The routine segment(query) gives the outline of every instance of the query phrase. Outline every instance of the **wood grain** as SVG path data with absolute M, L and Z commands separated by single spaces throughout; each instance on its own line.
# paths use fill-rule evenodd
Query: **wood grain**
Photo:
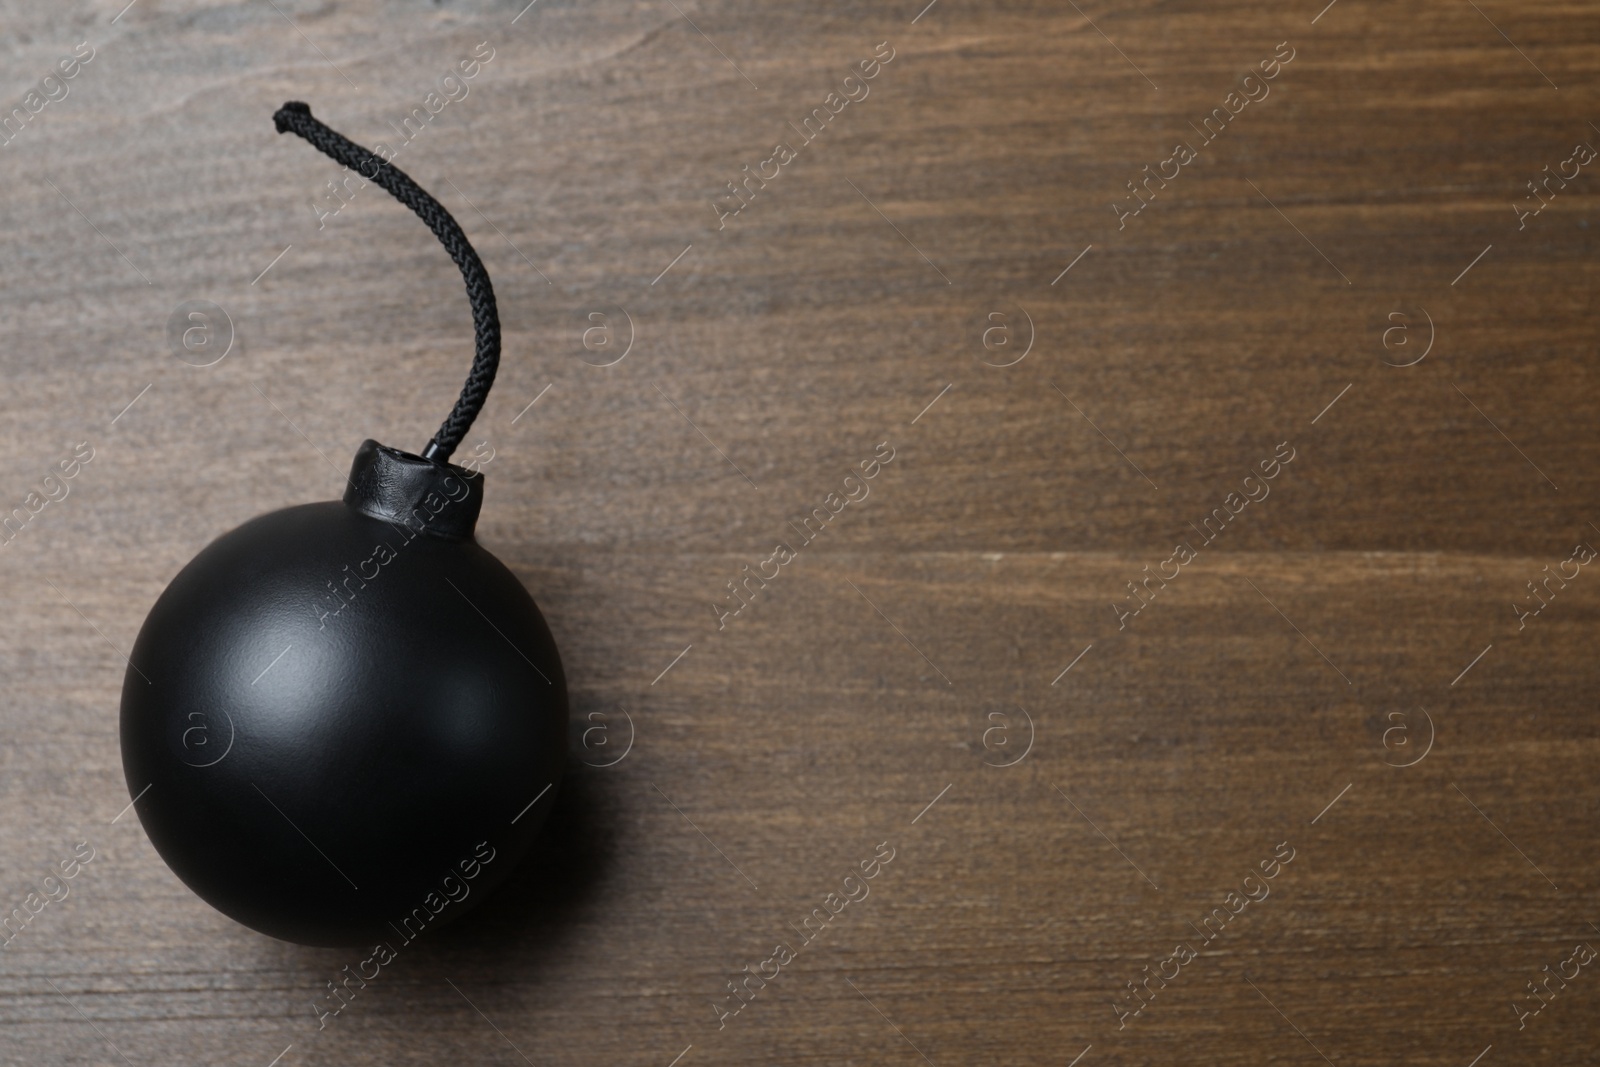
M 83 41 L 95 56 L 2 147 L 0 513 L 20 506 L 79 441 L 95 458 L 5 546 L 0 645 L 0 911 L 18 905 L 83 840 L 97 858 L 0 953 L 0 1061 L 7 1064 L 860 1063 L 1559 1064 L 1585 1062 L 1597 1032 L 1600 977 L 1585 966 L 1542 1006 L 1521 993 L 1599 935 L 1595 718 L 1600 602 L 1587 566 L 1520 623 L 1514 604 L 1600 532 L 1593 169 L 1529 192 L 1596 131 L 1600 27 L 1582 3 L 972 5 L 479 2 L 71 3 L 13 10 L 1 32 L 6 113 Z M 480 538 L 528 584 L 552 624 L 573 685 L 574 765 L 543 844 L 506 889 L 460 925 L 411 946 L 322 1030 L 311 1002 L 355 955 L 273 943 L 212 912 L 169 874 L 126 806 L 115 728 L 124 654 L 164 583 L 211 538 L 265 509 L 332 496 L 363 438 L 419 449 L 448 408 L 471 356 L 470 321 L 453 267 L 411 215 L 370 186 L 330 216 L 331 163 L 271 129 L 272 110 L 294 98 L 359 142 L 383 141 L 483 44 L 493 56 L 395 157 L 458 216 L 494 275 L 508 343 L 499 383 L 462 453 L 492 454 Z M 174 308 L 201 299 L 227 312 L 233 346 L 216 365 L 188 366 L 168 340 Z M 885 441 L 895 458 L 808 544 L 794 528 Z M 885 841 L 895 858 L 807 944 L 797 927 Z M 885 42 L 894 55 L 809 144 L 795 128 Z M 1197 927 L 1286 841 L 1295 857 L 1209 941 Z M 797 556 L 719 628 L 718 602 L 781 541 Z M 782 944 L 795 955 L 735 1016 L 727 985 Z M 795 156 L 731 218 L 729 187 L 781 143 Z M 1130 190 L 1182 143 L 1195 155 L 1131 217 Z M 1196 951 L 1135 1017 L 1128 991 L 1182 945 Z M 1135 616 L 1127 583 L 1170 568 L 1177 543 L 1193 554 Z M 1293 450 L 1262 500 L 1226 503 L 1278 449 Z M 1230 112 L 1245 73 L 1290 50 L 1263 96 Z M 593 312 L 610 315 L 613 348 L 584 348 Z M 1230 120 L 1212 142 L 1194 128 L 1221 106 Z

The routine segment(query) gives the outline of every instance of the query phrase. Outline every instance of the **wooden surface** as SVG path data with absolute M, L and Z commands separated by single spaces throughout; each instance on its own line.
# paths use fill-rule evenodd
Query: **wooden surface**
M 244 3 L 76 1 L 11 9 L 0 32 L 8 109 L 82 41 L 95 55 L 0 151 L 3 509 L 17 508 L 79 441 L 95 455 L 4 549 L 0 648 L 0 911 L 18 906 L 81 840 L 96 857 L 0 954 L 0 1062 L 8 1064 L 746 1064 L 1561 1064 L 1590 1062 L 1600 1016 L 1600 972 L 1585 966 L 1536 1013 L 1524 987 L 1599 940 L 1596 770 L 1600 580 L 1586 567 L 1518 629 L 1528 583 L 1599 540 L 1593 166 L 1518 224 L 1532 181 L 1599 139 L 1600 22 L 1577 3 L 1011 4 L 738 5 L 712 2 Z M 164 583 L 208 540 L 263 510 L 333 496 L 362 438 L 419 449 L 450 404 L 470 357 L 470 320 L 454 269 L 416 219 L 371 186 L 317 225 L 336 168 L 269 122 L 281 101 L 299 98 L 356 141 L 379 142 L 483 41 L 494 55 L 395 159 L 458 216 L 494 274 L 508 343 L 498 386 L 460 456 L 492 454 L 480 537 L 535 593 L 564 653 L 575 709 L 573 766 L 540 852 L 472 918 L 408 949 L 321 1031 L 312 1002 L 358 953 L 281 945 L 231 923 L 176 882 L 126 808 L 115 726 L 125 653 Z M 895 459 L 723 629 L 713 605 L 885 441 Z M 724 228 L 714 203 L 881 44 L 894 59 Z M 228 313 L 233 348 L 208 368 L 180 361 L 167 331 L 175 307 L 200 299 Z M 895 857 L 810 945 L 794 929 L 885 841 Z M 1211 144 L 1195 126 L 1281 45 L 1294 56 Z M 1278 449 L 1295 458 L 1207 545 L 1194 529 Z M 1197 155 L 1122 229 L 1114 204 L 1181 141 Z M 1182 541 L 1197 555 L 1133 618 L 1127 587 Z M 734 1017 L 726 985 L 782 943 L 796 956 Z M 1134 1017 L 1126 983 L 1165 968 L 1180 944 L 1196 952 Z M 1230 893 L 1269 887 L 1207 942 L 1195 928 Z M 1286 841 L 1294 857 L 1269 883 L 1242 881 Z M 609 314 L 613 347 L 584 348 L 590 312 Z

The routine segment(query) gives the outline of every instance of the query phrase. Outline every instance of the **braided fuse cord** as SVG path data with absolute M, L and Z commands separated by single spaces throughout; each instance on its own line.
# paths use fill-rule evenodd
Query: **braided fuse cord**
M 476 348 L 470 371 L 453 409 L 420 455 L 427 460 L 446 463 L 483 407 L 496 375 L 500 357 L 501 337 L 496 302 L 490 278 L 474 248 L 449 212 L 399 168 L 340 134 L 313 117 L 307 103 L 288 101 L 273 116 L 278 133 L 294 132 L 329 157 L 385 189 L 427 223 L 461 270 L 474 319 Z

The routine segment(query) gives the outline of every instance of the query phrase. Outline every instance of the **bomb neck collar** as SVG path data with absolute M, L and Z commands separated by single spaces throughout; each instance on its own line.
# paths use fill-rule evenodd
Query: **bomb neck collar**
M 367 439 L 355 454 L 343 503 L 364 515 L 447 540 L 472 540 L 483 497 L 483 475 L 453 464 L 429 460 Z

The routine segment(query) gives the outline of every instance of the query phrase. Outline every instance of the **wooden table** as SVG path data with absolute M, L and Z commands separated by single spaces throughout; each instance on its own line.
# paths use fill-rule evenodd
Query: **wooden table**
M 0 911 L 19 907 L 80 841 L 94 856 L 0 953 L 0 1061 L 9 1064 L 1082 1064 L 1566 1064 L 1590 1061 L 1600 1018 L 1595 833 L 1600 580 L 1583 560 L 1600 541 L 1593 166 L 1600 28 L 1589 5 L 1307 3 L 804 5 L 512 2 L 71 2 L 12 13 L 4 33 L 9 142 L 3 146 L 4 511 L 55 493 L 6 544 L 0 638 Z M 413 945 L 320 1030 L 314 1002 L 359 954 L 275 943 L 213 912 L 170 875 L 129 810 L 115 732 L 124 655 L 163 585 L 209 539 L 264 510 L 332 496 L 363 438 L 417 450 L 453 398 L 470 356 L 471 325 L 453 266 L 410 213 L 271 126 L 288 98 L 365 144 L 380 141 L 460 219 L 493 273 L 508 341 L 500 382 L 462 453 L 487 459 L 481 541 L 517 571 L 549 617 L 572 681 L 573 765 L 542 846 L 506 889 L 457 927 Z M 795 555 L 745 603 L 728 592 L 782 543 Z M 42 481 L 80 442 L 94 453 L 69 482 Z M 851 504 L 851 468 L 892 452 Z

